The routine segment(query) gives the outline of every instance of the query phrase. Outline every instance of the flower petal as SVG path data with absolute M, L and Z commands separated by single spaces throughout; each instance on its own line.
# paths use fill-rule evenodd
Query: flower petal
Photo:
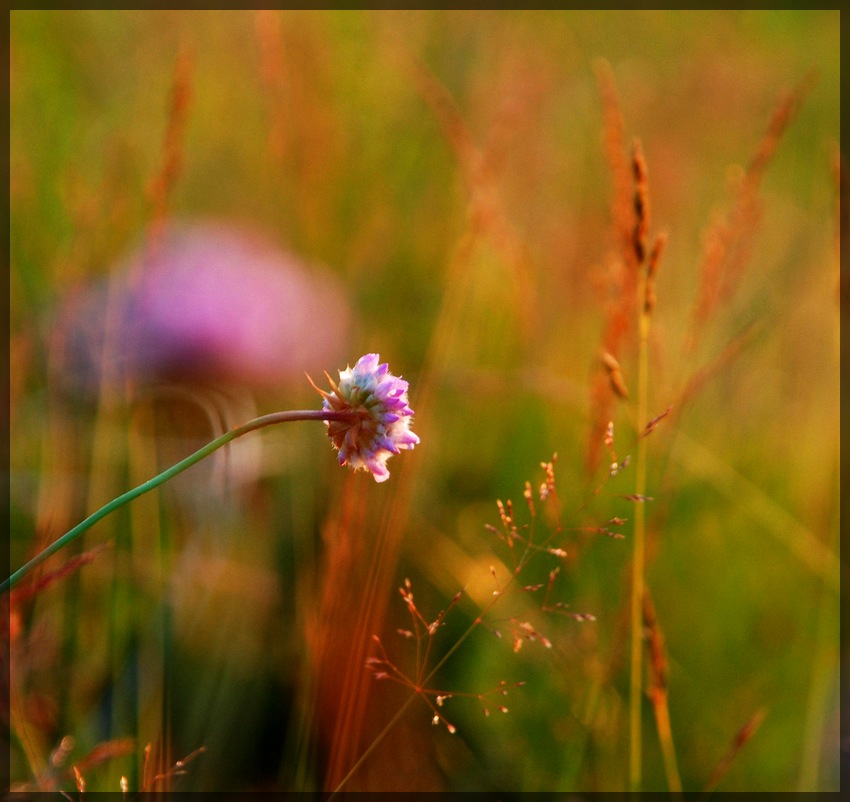
M 408 402 L 408 382 L 391 374 L 387 363 L 379 363 L 379 355 L 372 353 L 360 357 L 353 367 L 340 371 L 338 385 L 328 378 L 333 392 L 328 393 L 317 388 L 323 397 L 323 409 L 327 410 L 356 412 L 351 421 L 328 421 L 328 435 L 339 454 L 339 462 L 356 470 L 369 470 L 377 482 L 383 482 L 390 476 L 385 464 L 391 455 L 399 454 L 401 450 L 411 449 L 421 441 L 411 430 L 413 411 Z

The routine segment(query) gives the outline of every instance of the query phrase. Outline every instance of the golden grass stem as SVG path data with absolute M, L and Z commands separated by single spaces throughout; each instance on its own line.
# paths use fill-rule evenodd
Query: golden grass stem
M 635 505 L 634 528 L 634 540 L 632 568 L 631 619 L 630 635 L 631 647 L 629 709 L 629 789 L 634 792 L 641 789 L 641 726 L 643 613 L 645 554 L 645 503 L 639 502 Z M 640 271 L 638 287 L 638 298 L 640 303 L 637 408 L 637 419 L 639 423 L 647 419 L 648 370 L 648 337 L 650 325 L 650 317 L 644 306 L 647 278 L 645 271 Z M 635 495 L 644 497 L 646 486 L 646 438 L 638 438 L 635 473 Z

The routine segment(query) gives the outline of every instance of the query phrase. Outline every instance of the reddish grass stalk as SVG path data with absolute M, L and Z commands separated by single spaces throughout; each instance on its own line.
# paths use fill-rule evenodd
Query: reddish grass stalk
M 517 303 L 518 322 L 527 343 L 533 341 L 534 311 L 534 271 L 527 245 L 518 234 L 511 223 L 498 187 L 494 166 L 499 160 L 493 155 L 500 142 L 500 136 L 491 134 L 499 127 L 499 120 L 494 124 L 487 141 L 487 147 L 481 148 L 477 145 L 454 100 L 446 88 L 420 60 L 407 56 L 402 58 L 402 63 L 439 124 L 455 156 L 466 184 L 469 199 L 468 210 L 472 229 L 488 236 L 503 255 L 507 265 L 513 273 L 513 288 Z
M 593 417 L 589 434 L 587 453 L 587 468 L 591 474 L 598 470 L 601 454 L 600 445 L 609 420 L 613 417 L 612 410 L 615 397 L 626 398 L 625 385 L 611 369 L 611 360 L 616 364 L 622 353 L 626 339 L 633 334 L 636 313 L 635 300 L 637 290 L 639 267 L 642 260 L 649 220 L 649 199 L 645 164 L 639 142 L 633 143 L 634 155 L 630 164 L 625 147 L 624 126 L 617 88 L 611 66 L 606 60 L 598 60 L 595 69 L 602 105 L 604 146 L 612 181 L 611 217 L 620 260 L 620 268 L 612 275 L 611 300 L 607 308 L 601 341 L 602 362 L 591 380 L 591 406 Z
M 280 165 L 287 150 L 287 110 L 286 99 L 287 65 L 283 55 L 283 46 L 278 12 L 273 9 L 256 10 L 255 25 L 260 53 L 260 68 L 262 84 L 266 92 L 269 118 L 268 146 L 271 156 Z
M 364 703 L 369 690 L 358 688 L 358 673 L 354 667 L 362 668 L 361 654 L 365 660 L 360 620 L 376 612 L 370 603 L 371 591 L 368 575 L 364 577 L 361 559 L 364 553 L 364 539 L 368 533 L 364 521 L 366 496 L 356 488 L 356 476 L 350 475 L 346 479 L 338 512 L 326 522 L 323 532 L 327 553 L 321 596 L 316 615 L 308 620 L 307 636 L 312 645 L 313 662 L 317 668 L 319 710 L 322 720 L 330 722 L 329 753 L 324 784 L 331 786 L 349 763 L 351 752 L 358 747 L 364 716 Z
M 10 601 L 13 605 L 38 594 L 54 583 L 82 567 L 94 561 L 101 551 L 110 546 L 111 542 L 104 542 L 87 551 L 72 558 L 60 567 L 39 577 L 29 585 L 13 590 L 10 594 Z
M 168 199 L 179 176 L 182 163 L 182 148 L 192 95 L 193 54 L 185 45 L 180 48 L 175 65 L 168 119 L 164 136 L 162 150 L 162 158 L 159 171 L 148 187 L 148 193 L 152 203 L 151 240 L 155 242 L 166 220 Z
M 329 561 L 322 592 L 321 621 L 313 641 L 316 664 L 319 668 L 321 703 L 325 718 L 331 721 L 328 762 L 324 780 L 325 788 L 338 790 L 352 779 L 357 769 L 374 750 L 383 738 L 381 733 L 363 750 L 370 699 L 374 683 L 372 675 L 363 669 L 373 642 L 373 634 L 382 630 L 389 598 L 385 591 L 392 579 L 408 518 L 413 481 L 417 467 L 414 461 L 408 461 L 395 471 L 394 491 L 381 512 L 380 523 L 374 527 L 367 521 L 368 498 L 357 486 L 358 476 L 349 477 L 339 513 L 327 530 Z M 425 414 L 417 415 L 417 430 L 423 432 Z M 371 552 L 371 559 L 366 564 L 360 557 Z M 417 402 L 417 410 L 425 410 L 420 396 Z M 400 717 L 400 710 L 392 720 L 393 725 Z
M 660 742 L 669 792 L 679 794 L 682 788 L 678 770 L 670 720 L 668 701 L 668 663 L 664 639 L 650 594 L 647 589 L 644 594 L 643 615 L 649 644 L 651 681 L 649 694 L 656 720 L 656 725 Z
M 754 735 L 763 721 L 767 713 L 766 708 L 760 708 L 736 734 L 728 750 L 715 767 L 710 776 L 705 789 L 705 794 L 710 793 L 728 772 L 733 762 L 742 748 Z
M 164 790 L 169 790 L 173 779 L 177 777 L 186 775 L 188 773 L 186 766 L 199 755 L 206 751 L 206 747 L 202 746 L 182 758 L 175 761 L 172 765 L 162 768 L 152 777 L 146 780 L 142 789 L 143 791 Z M 146 761 L 149 754 L 150 744 L 148 744 L 145 751 Z
M 732 207 L 727 214 L 717 216 L 706 235 L 703 259 L 699 272 L 700 283 L 692 315 L 691 329 L 686 339 L 686 355 L 695 352 L 705 325 L 721 303 L 728 301 L 735 293 L 750 257 L 761 219 L 760 187 L 767 168 L 787 127 L 797 114 L 814 82 L 814 73 L 808 73 L 795 88 L 781 97 L 753 157 L 736 188 Z
M 637 391 L 635 403 L 636 426 L 648 428 L 649 363 L 648 344 L 651 318 L 655 305 L 654 281 L 665 240 L 664 236 L 655 240 L 651 254 L 647 255 L 647 242 L 650 220 L 650 197 L 647 167 L 640 140 L 633 139 L 630 160 L 626 155 L 624 145 L 624 127 L 615 80 L 609 63 L 601 59 L 595 66 L 603 108 L 605 148 L 613 183 L 611 214 L 622 266 L 615 288 L 615 300 L 608 309 L 602 337 L 603 366 L 607 372 L 609 388 L 606 394 L 598 377 L 593 386 L 595 413 L 588 453 L 588 467 L 597 468 L 602 433 L 612 418 L 611 409 L 614 395 L 624 400 L 628 397 L 617 358 L 626 339 L 637 333 Z M 630 791 L 640 791 L 642 770 L 642 723 L 641 718 L 643 637 L 642 612 L 645 590 L 645 553 L 646 547 L 645 500 L 647 445 L 638 428 L 634 493 L 625 497 L 635 501 L 631 573 L 630 618 L 629 740 L 628 783 Z

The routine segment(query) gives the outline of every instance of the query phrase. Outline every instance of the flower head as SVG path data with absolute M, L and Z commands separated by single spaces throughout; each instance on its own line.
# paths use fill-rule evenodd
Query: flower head
M 339 455 L 339 462 L 356 470 L 370 470 L 377 482 L 382 482 L 390 477 L 385 462 L 403 449 L 411 449 L 420 442 L 418 437 L 410 428 L 413 412 L 408 403 L 408 382 L 390 373 L 387 363 L 379 364 L 379 354 L 367 354 L 360 358 L 354 366 L 339 372 L 339 383 L 335 384 L 326 372 L 332 391 L 328 393 L 316 387 L 323 397 L 323 409 L 328 410 L 353 413 L 351 420 L 327 420 L 328 434 Z

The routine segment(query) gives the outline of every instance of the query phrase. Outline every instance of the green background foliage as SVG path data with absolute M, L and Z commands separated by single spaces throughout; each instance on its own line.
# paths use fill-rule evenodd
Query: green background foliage
M 89 790 L 117 789 L 121 774 L 141 784 L 144 744 L 158 740 L 158 710 L 169 708 L 175 759 L 205 745 L 175 789 L 320 788 L 327 733 L 307 648 L 333 542 L 326 534 L 356 496 L 374 513 L 359 530 L 363 564 L 372 559 L 382 509 L 401 504 L 400 550 L 381 593 L 389 604 L 383 642 L 400 668 L 414 665 L 413 645 L 393 633 L 411 624 L 395 589 L 409 576 L 424 616 L 433 618 L 463 586 L 468 593 L 449 613 L 431 648 L 439 658 L 473 621 L 493 586 L 489 568 L 510 556 L 484 524 L 500 525 L 495 500 L 513 498 L 518 522 L 525 523 L 524 482 L 537 489 L 554 451 L 562 530 L 555 542 L 568 552 L 557 584 L 557 597 L 595 622 L 535 613 L 519 596 L 489 616 L 505 637 L 479 626 L 433 679 L 441 688 L 475 693 L 524 679 L 506 698 L 510 714 L 483 716 L 478 701 L 453 698 L 445 706 L 458 734 L 430 725 L 431 713 L 418 701 L 408 710 L 390 762 L 377 755 L 365 789 L 620 790 L 626 788 L 629 520 L 620 540 L 585 531 L 616 516 L 632 519 L 634 478 L 628 468 L 603 485 L 606 465 L 587 468 L 595 400 L 590 391 L 620 255 L 611 222 L 612 177 L 606 160 L 596 60 L 608 60 L 617 83 L 627 142 L 640 136 L 649 168 L 652 232 L 667 231 L 650 342 L 650 416 L 675 408 L 648 439 L 648 583 L 668 649 L 670 721 L 684 788 L 702 790 L 742 726 L 762 709 L 766 719 L 720 780 L 722 790 L 838 789 L 838 230 L 839 28 L 837 11 L 281 11 L 259 19 L 254 11 L 12 11 L 10 48 L 10 270 L 12 385 L 12 565 L 23 563 L 36 537 L 60 534 L 163 457 L 133 438 L 132 418 L 91 402 L 68 408 L 52 386 L 52 313 L 75 288 L 110 272 L 151 223 L 178 54 L 188 59 L 190 91 L 167 212 L 177 218 L 247 221 L 309 261 L 329 266 L 344 286 L 356 318 L 347 359 L 375 350 L 409 381 L 422 446 L 389 462 L 392 477 L 384 486 L 340 471 L 318 426 L 301 424 L 261 435 L 265 463 L 248 494 L 209 499 L 201 473 L 95 529 L 84 546 L 113 542 L 95 561 L 21 606 L 13 697 L 12 781 L 33 784 L 39 763 L 69 733 L 79 755 L 110 739 L 133 737 L 136 748 L 87 772 Z M 725 211 L 782 95 L 811 73 L 816 79 L 769 165 L 760 192 L 761 220 L 737 290 L 702 326 L 698 348 L 686 351 L 707 231 Z M 667 788 L 649 700 L 643 707 L 644 788 Z M 306 383 L 257 393 L 260 412 L 316 404 Z M 611 406 L 618 458 L 634 452 L 637 422 L 632 401 Z M 371 683 L 367 718 L 378 730 L 404 699 L 387 683 Z M 530 615 L 553 646 L 528 641 L 516 654 L 503 621 Z M 618 355 L 627 385 L 637 389 L 634 336 Z M 544 584 L 558 559 L 541 553 L 522 576 Z M 682 399 L 686 382 L 706 366 L 714 368 L 695 395 Z M 538 500 L 535 537 L 554 529 Z M 484 208 L 497 224 L 471 235 Z M 464 155 L 465 136 L 490 170 Z M 741 349 L 721 357 L 747 331 Z

